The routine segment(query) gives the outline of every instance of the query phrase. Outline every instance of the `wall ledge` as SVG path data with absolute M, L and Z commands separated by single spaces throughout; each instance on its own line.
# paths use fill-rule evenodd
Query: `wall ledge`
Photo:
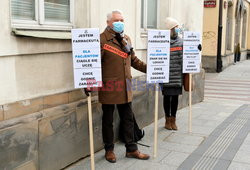
M 12 29 L 12 33 L 17 36 L 32 37 L 37 38 L 54 39 L 70 40 L 71 38 L 71 32 L 69 31 L 52 31 L 32 30 L 16 29 Z

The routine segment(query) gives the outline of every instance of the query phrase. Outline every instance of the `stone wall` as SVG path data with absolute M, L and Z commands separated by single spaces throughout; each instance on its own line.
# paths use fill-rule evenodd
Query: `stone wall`
M 206 72 L 216 72 L 216 58 L 218 57 L 214 56 L 202 56 L 202 68 L 206 70 Z
M 55 170 L 63 168 L 80 159 L 89 155 L 89 139 L 88 128 L 87 105 L 86 96 L 82 94 L 80 90 L 76 90 L 71 92 L 50 96 L 46 96 L 40 99 L 41 101 L 34 99 L 28 104 L 24 102 L 20 102 L 0 107 L 0 120 L 2 115 L 6 115 L 5 112 L 9 113 L 9 118 L 0 122 L 0 169 L 31 170 L 35 169 L 46 170 Z M 154 119 L 154 91 L 134 91 L 133 107 L 136 118 L 140 127 L 146 126 L 152 123 Z M 101 130 L 101 118 L 102 114 L 101 105 L 98 101 L 97 93 L 94 93 L 92 98 L 93 114 L 94 143 L 95 151 L 103 149 Z M 203 101 L 204 97 L 204 70 L 200 73 L 194 75 L 195 84 L 195 89 L 193 93 L 193 103 L 197 103 Z M 184 92 L 180 97 L 179 109 L 187 106 L 188 100 L 188 93 Z M 117 138 L 119 123 L 119 118 L 116 110 L 114 116 L 114 120 L 115 138 Z M 163 118 L 164 114 L 162 103 L 162 95 L 159 95 L 159 118 Z M 18 115 L 19 111 L 21 114 L 16 118 L 12 118 L 12 114 Z M 136 78 L 139 80 L 145 80 L 144 76 Z M 10 110 L 5 110 L 7 108 Z
M 202 56 L 202 67 L 207 71 L 205 72 L 209 72 L 213 73 L 216 72 L 216 68 L 217 56 Z M 234 63 L 234 53 L 230 54 L 227 55 L 223 56 L 222 57 L 222 62 L 223 68 L 222 68 L 223 70 Z M 245 51 L 241 51 L 241 56 L 240 61 L 244 61 L 244 60 L 248 59 L 248 55 L 246 49 Z

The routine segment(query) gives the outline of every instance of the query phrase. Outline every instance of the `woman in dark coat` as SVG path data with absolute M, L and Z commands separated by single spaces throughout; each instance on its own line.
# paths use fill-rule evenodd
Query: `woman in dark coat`
M 183 94 L 182 93 L 183 77 L 182 71 L 183 55 L 183 41 L 178 35 L 180 29 L 178 28 L 179 24 L 178 21 L 173 18 L 169 17 L 167 17 L 165 23 L 166 21 L 166 26 L 168 30 L 171 30 L 170 54 L 170 72 L 169 83 L 166 83 L 162 84 L 162 93 L 164 96 L 163 102 L 165 113 L 166 119 L 165 128 L 169 130 L 176 130 L 178 129 L 176 125 L 176 114 L 178 106 L 178 101 L 179 95 Z

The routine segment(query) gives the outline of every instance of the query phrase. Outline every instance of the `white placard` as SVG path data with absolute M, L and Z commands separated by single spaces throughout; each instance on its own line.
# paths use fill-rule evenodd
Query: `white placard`
M 73 57 L 74 77 L 74 82 L 75 88 L 99 87 L 103 86 L 102 85 L 101 64 L 100 41 L 100 36 L 99 29 L 97 28 L 87 28 L 85 29 L 73 29 L 71 30 L 72 36 L 72 53 Z
M 185 73 L 197 73 L 197 70 L 200 70 L 200 61 L 198 60 L 183 60 L 183 66 L 185 69 Z
M 148 41 L 147 62 L 147 83 L 153 83 L 151 84 L 162 83 L 168 83 L 169 81 L 169 72 L 170 52 L 170 31 L 168 30 L 149 30 L 148 33 Z
M 201 34 L 198 32 L 186 31 L 184 32 L 183 43 L 183 73 L 198 73 L 200 72 L 201 54 L 200 50 L 198 49 L 198 45 L 201 44 Z

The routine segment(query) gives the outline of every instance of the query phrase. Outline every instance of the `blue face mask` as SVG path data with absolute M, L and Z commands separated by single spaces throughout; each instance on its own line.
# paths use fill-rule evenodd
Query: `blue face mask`
M 124 30 L 124 23 L 122 22 L 113 22 L 113 30 L 118 33 L 122 33 Z
M 181 30 L 179 30 L 181 29 L 176 27 L 175 29 L 175 33 L 179 34 Z

